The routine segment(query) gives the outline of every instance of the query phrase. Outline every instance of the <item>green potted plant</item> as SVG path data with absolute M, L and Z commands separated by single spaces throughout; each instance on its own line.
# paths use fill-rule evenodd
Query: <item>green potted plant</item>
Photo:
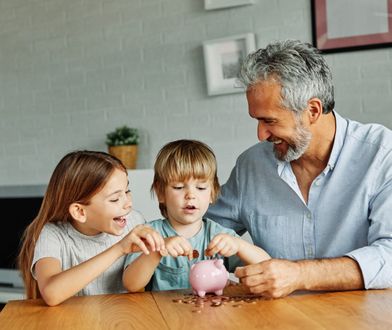
M 108 150 L 110 154 L 120 159 L 127 168 L 132 169 L 136 169 L 137 153 L 137 148 L 139 141 L 139 134 L 137 128 L 131 128 L 127 126 L 123 126 L 117 128 L 113 131 L 106 135 L 106 143 L 108 146 Z

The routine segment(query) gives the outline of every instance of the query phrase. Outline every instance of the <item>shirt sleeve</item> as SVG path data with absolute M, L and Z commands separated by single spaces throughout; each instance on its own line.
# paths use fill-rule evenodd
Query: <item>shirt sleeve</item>
M 207 217 L 213 220 L 223 226 L 230 228 L 234 230 L 238 233 L 243 234 L 246 230 L 240 218 L 239 212 L 241 201 L 240 202 L 241 196 L 238 180 L 238 167 L 239 169 L 238 160 L 236 166 L 234 167 L 228 180 L 221 188 L 221 191 L 218 198 L 216 202 L 210 206 L 206 214 Z
M 124 266 L 124 270 L 125 270 L 127 266 L 137 259 L 142 253 L 143 252 L 135 252 L 137 253 L 132 253 L 128 254 L 125 260 Z
M 368 238 L 369 246 L 363 247 L 350 252 L 346 255 L 357 261 L 361 269 L 363 275 L 364 283 L 366 289 L 380 289 L 392 287 L 392 209 L 392 180 L 388 181 L 382 187 L 372 200 L 369 209 L 369 227 Z
M 56 225 L 52 224 L 49 224 L 44 226 L 40 234 L 36 243 L 34 253 L 33 260 L 31 266 L 31 272 L 34 279 L 36 279 L 35 274 L 35 265 L 37 261 L 44 258 L 49 257 L 57 259 L 62 263 L 62 257 L 61 259 L 62 254 L 61 249 L 62 251 L 62 243 L 61 245 L 62 240 L 56 229 Z

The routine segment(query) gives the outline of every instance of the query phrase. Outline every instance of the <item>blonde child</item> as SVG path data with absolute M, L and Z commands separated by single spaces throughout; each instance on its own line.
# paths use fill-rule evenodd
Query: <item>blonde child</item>
M 131 254 L 127 256 L 123 278 L 124 287 L 131 292 L 139 291 L 146 287 L 156 290 L 165 290 L 189 288 L 189 281 L 190 261 L 194 262 L 206 259 L 217 254 L 221 257 L 229 257 L 229 264 L 239 264 L 234 259 L 240 258 L 245 264 L 256 263 L 269 258 L 268 254 L 261 249 L 243 240 L 233 231 L 203 217 L 207 210 L 210 203 L 216 200 L 219 189 L 216 160 L 214 154 L 208 146 L 198 141 L 190 140 L 179 140 L 166 144 L 158 153 L 154 168 L 155 172 L 152 188 L 158 198 L 160 210 L 165 219 L 156 220 L 148 223 L 164 237 L 166 250 L 153 252 L 149 255 Z M 198 250 L 199 257 L 193 259 L 193 250 Z
M 57 305 L 73 295 L 88 295 L 123 292 L 121 277 L 125 255 L 139 250 L 146 254 L 164 249 L 164 242 L 161 236 L 150 227 L 143 225 L 144 219 L 140 214 L 132 210 L 131 196 L 128 187 L 127 171 L 123 164 L 116 158 L 102 152 L 86 151 L 77 151 L 67 154 L 57 165 L 51 177 L 38 215 L 26 229 L 18 261 L 25 285 L 27 298 L 35 298 L 42 297 L 48 305 Z

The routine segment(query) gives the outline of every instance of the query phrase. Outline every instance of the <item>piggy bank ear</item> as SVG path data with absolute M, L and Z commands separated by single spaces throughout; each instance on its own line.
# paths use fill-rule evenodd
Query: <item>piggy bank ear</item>
M 223 264 L 223 259 L 217 259 L 216 261 L 215 259 L 214 265 L 219 269 L 223 269 L 225 268 Z
M 195 266 L 195 264 L 192 264 L 191 267 L 191 271 Z

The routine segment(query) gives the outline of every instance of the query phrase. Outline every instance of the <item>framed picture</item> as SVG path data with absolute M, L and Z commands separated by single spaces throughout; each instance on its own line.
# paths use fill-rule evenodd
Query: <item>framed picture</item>
M 254 0 L 204 0 L 204 4 L 205 10 L 209 10 L 216 9 L 232 7 L 246 5 L 255 3 L 254 2 Z
M 312 12 L 313 42 L 314 46 L 324 52 L 334 52 L 390 46 L 392 45 L 392 0 L 312 0 Z
M 239 84 L 237 79 L 241 64 L 247 55 L 251 52 L 255 50 L 255 37 L 253 33 L 249 33 L 225 38 L 206 41 L 203 44 L 203 50 L 207 83 L 208 95 L 228 94 L 230 93 L 243 92 L 244 90 Z

